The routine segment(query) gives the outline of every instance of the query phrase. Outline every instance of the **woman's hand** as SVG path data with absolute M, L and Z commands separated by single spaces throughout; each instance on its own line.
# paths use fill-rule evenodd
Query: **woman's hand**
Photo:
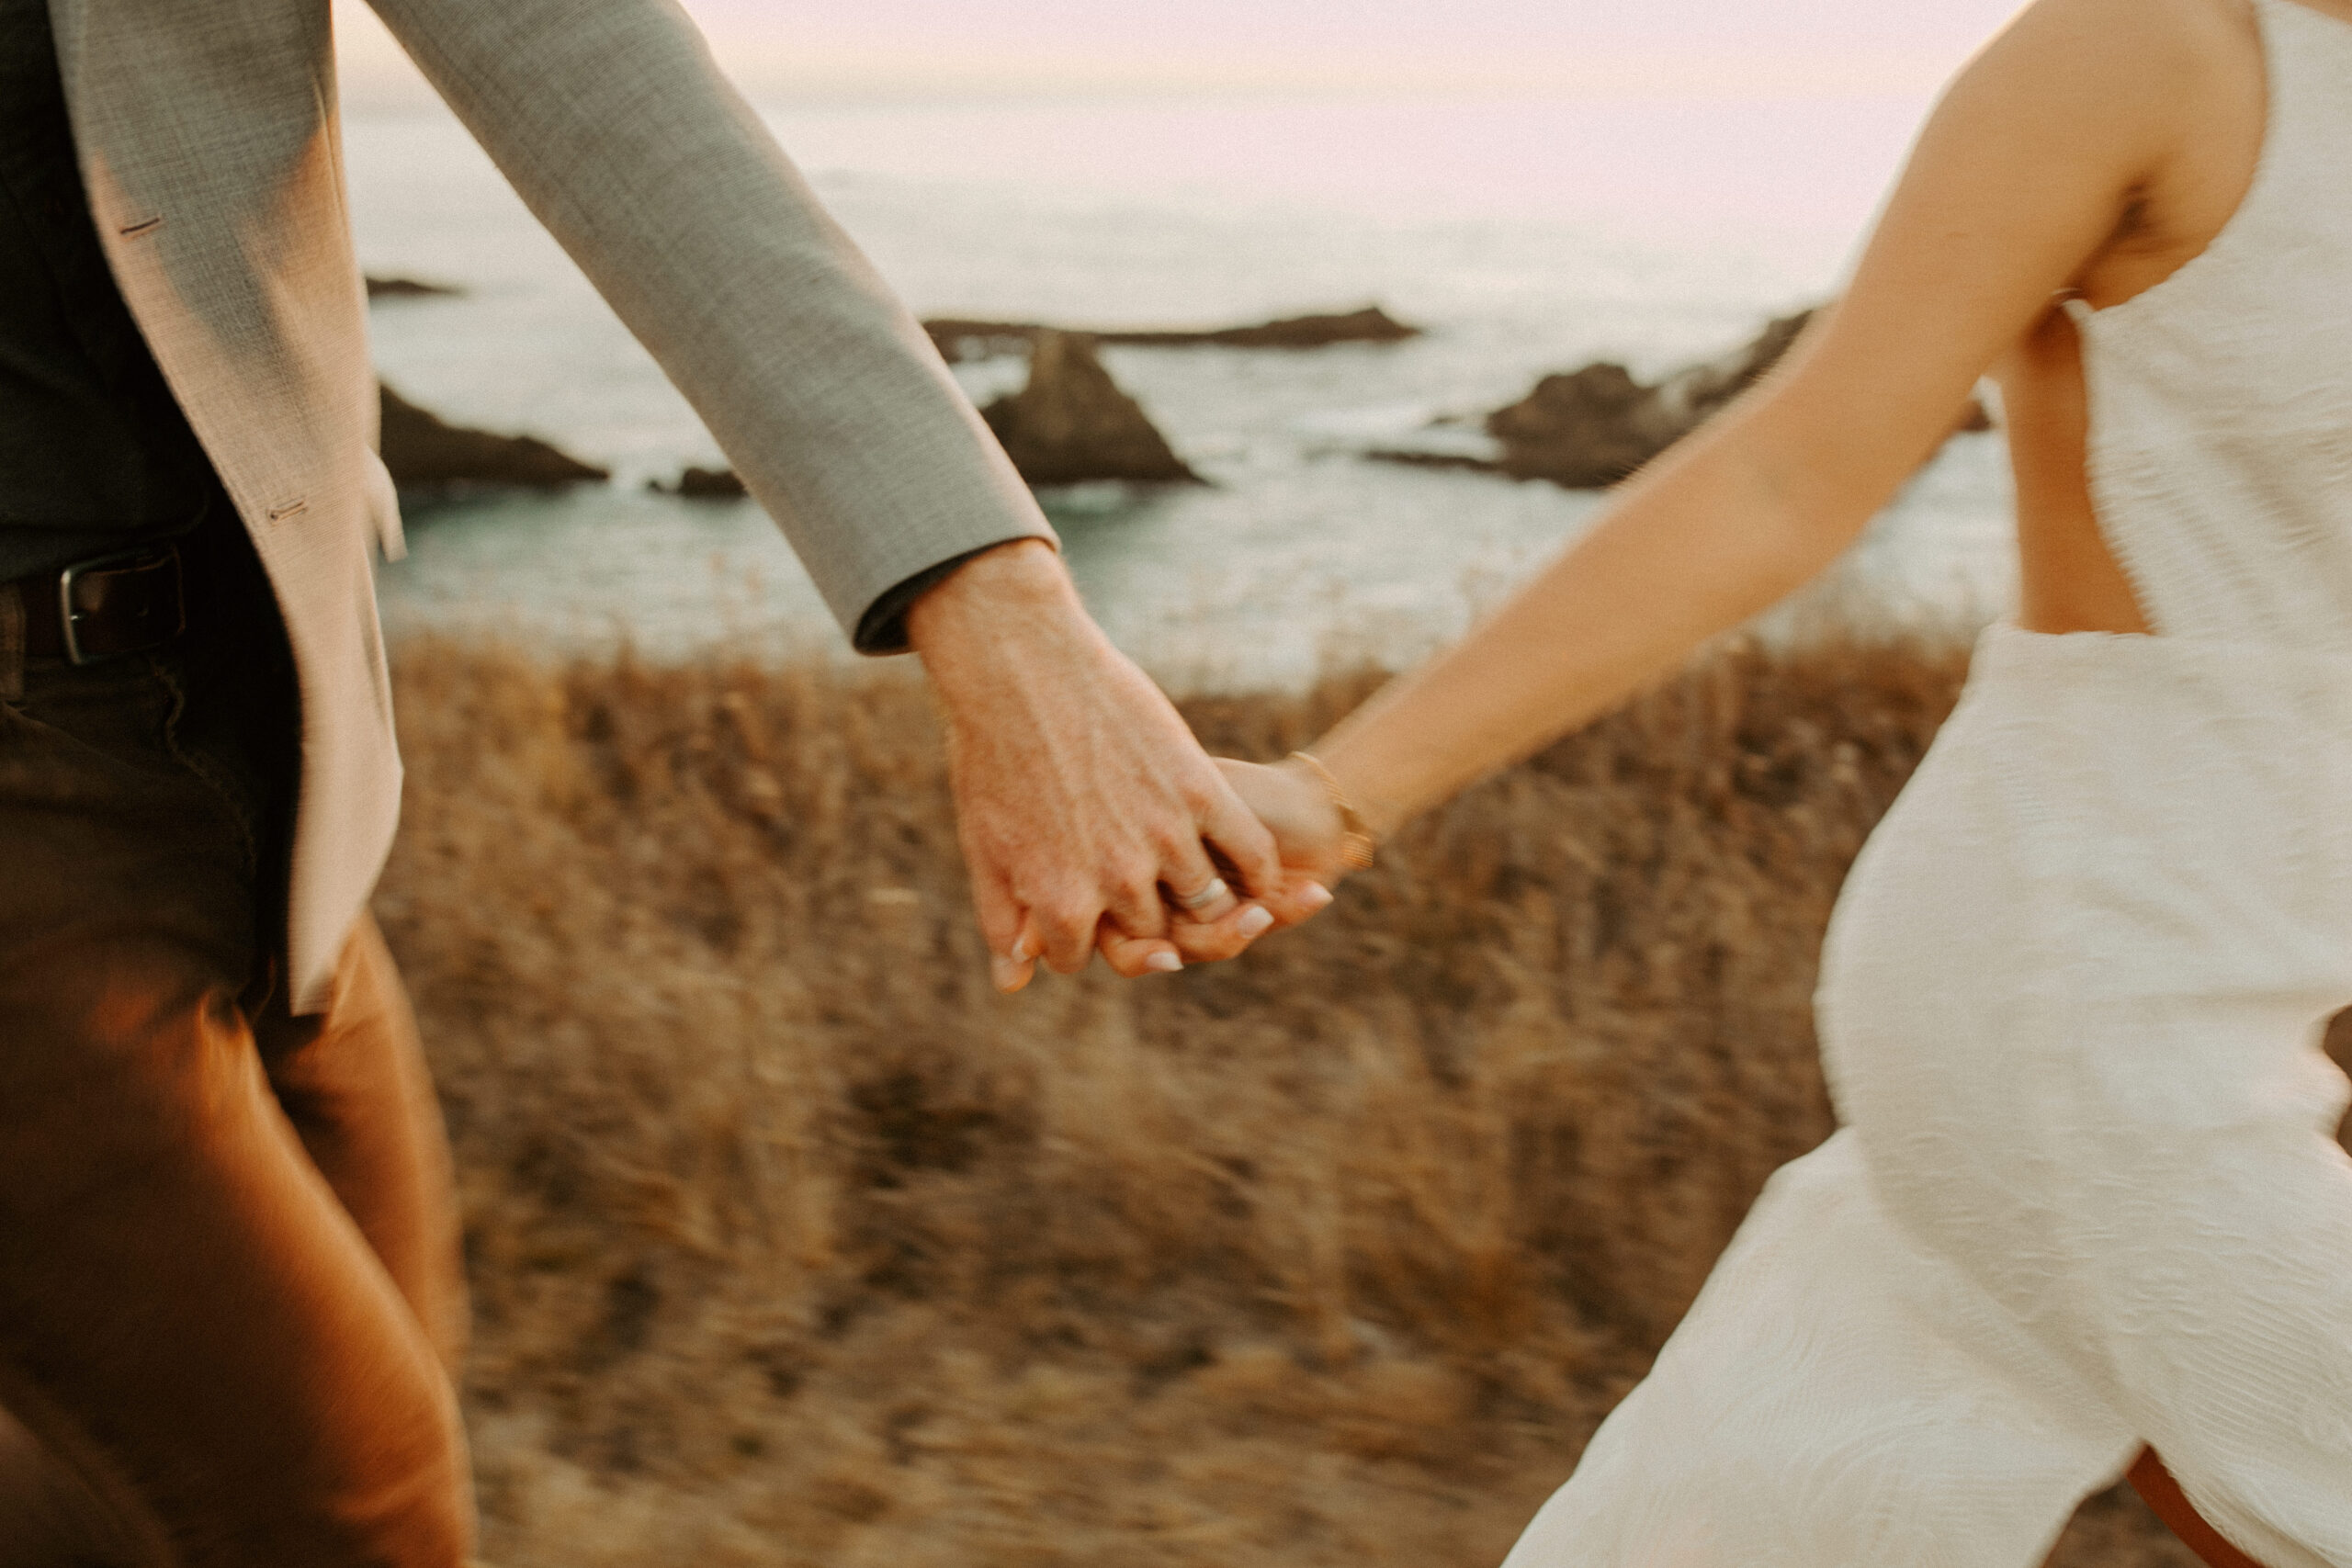
M 1306 765 L 1294 760 L 1271 766 L 1221 758 L 1216 763 L 1234 791 L 1272 835 L 1286 875 L 1293 885 L 1304 879 L 1328 891 L 1351 869 L 1349 829 L 1328 787 Z

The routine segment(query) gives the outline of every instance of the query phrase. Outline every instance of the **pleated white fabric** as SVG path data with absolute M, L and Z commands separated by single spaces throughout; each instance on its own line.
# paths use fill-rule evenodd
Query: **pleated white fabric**
M 2079 1503 L 2153 1442 L 2209 1520 L 2270 1568 L 2352 1568 L 2352 1164 L 2332 1136 L 2352 1092 L 2319 1047 L 2325 1019 L 2352 1000 L 2352 26 L 2286 0 L 2257 0 L 2271 73 L 2270 124 L 2260 175 L 2240 214 L 2207 254 L 2145 296 L 2080 320 L 2093 404 L 2093 481 L 2103 525 L 2158 635 L 2046 637 L 2003 626 L 1986 633 L 1960 706 L 1849 876 L 1826 945 L 1818 1018 L 1842 1130 L 1775 1177 L 1649 1377 L 1612 1416 L 1508 1561 L 1518 1568 L 2033 1568 Z

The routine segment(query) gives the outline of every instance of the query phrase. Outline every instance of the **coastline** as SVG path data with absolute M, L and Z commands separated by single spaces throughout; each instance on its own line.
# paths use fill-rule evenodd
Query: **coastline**
M 1432 419 L 1480 420 L 1555 373 L 1615 361 L 1645 384 L 1751 339 L 1770 320 L 1828 296 L 1909 121 L 1886 105 L 1254 104 L 1156 100 L 774 107 L 768 117 L 820 191 L 917 316 L 1085 324 L 1261 322 L 1376 299 L 1423 336 L 1311 351 L 1105 345 L 1102 361 L 1204 484 L 1176 493 L 1085 484 L 1044 494 L 1097 618 L 1146 665 L 1193 688 L 1302 687 L 1331 658 L 1408 661 L 1583 526 L 1592 497 L 1476 473 L 1410 470 L 1365 460 L 1364 452 L 1429 439 Z M 564 497 L 483 497 L 413 510 L 410 558 L 382 574 L 383 602 L 398 630 L 527 632 L 567 652 L 632 645 L 664 659 L 728 651 L 752 637 L 777 663 L 839 637 L 757 507 L 644 493 L 643 485 L 725 461 L 684 400 L 451 121 L 354 118 L 347 142 L 359 250 L 369 272 L 462 287 L 463 296 L 384 299 L 371 316 L 376 362 L 389 382 L 453 424 L 534 434 L 615 478 Z M 2008 590 L 2007 482 L 1993 437 L 1962 437 L 1897 503 L 1860 554 L 1881 596 L 1905 603 L 1999 603 Z M 954 367 L 978 405 L 1023 384 L 1014 358 Z M 1679 149 L 1699 183 L 1662 186 L 1661 160 Z M 1836 179 L 1797 152 L 1834 148 Z M 1396 156 L 1362 157 L 1372 130 Z

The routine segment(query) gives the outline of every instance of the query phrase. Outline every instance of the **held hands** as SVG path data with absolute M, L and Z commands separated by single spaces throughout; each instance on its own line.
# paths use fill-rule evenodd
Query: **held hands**
M 1265 931 L 1304 919 L 1330 899 L 1321 886 L 1289 874 L 1270 832 L 1200 748 L 1165 697 L 1087 618 L 1058 561 L 1043 543 L 1024 540 L 976 558 L 911 607 L 908 630 L 943 700 L 959 830 L 997 987 L 1017 991 L 1041 961 L 1060 974 L 1078 971 L 1098 947 L 1120 974 L 1136 976 L 1237 954 Z
M 1268 765 L 1220 758 L 1216 764 L 1230 787 L 1273 837 L 1287 878 L 1323 890 L 1322 903 L 1329 903 L 1329 888 L 1363 863 L 1368 848 L 1357 829 L 1351 826 L 1328 782 L 1306 758 L 1297 755 L 1280 764 Z

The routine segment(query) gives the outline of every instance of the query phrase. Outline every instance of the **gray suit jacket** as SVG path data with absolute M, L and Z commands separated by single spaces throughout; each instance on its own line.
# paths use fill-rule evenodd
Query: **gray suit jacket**
M 397 502 L 374 449 L 377 414 L 362 289 L 346 217 L 328 0 L 51 0 L 62 66 L 96 220 L 124 296 L 248 527 L 276 588 L 301 676 L 303 724 L 300 805 L 294 840 L 288 964 L 297 1010 L 319 1009 L 339 949 L 371 890 L 397 823 L 400 774 L 373 586 L 372 544 L 398 551 Z M 380 15 L 522 195 L 698 410 L 758 501 L 779 521 L 840 620 L 854 631 L 885 591 L 942 561 L 1009 537 L 1052 536 L 1027 491 L 923 337 L 715 67 L 693 26 L 670 0 L 372 0 Z

